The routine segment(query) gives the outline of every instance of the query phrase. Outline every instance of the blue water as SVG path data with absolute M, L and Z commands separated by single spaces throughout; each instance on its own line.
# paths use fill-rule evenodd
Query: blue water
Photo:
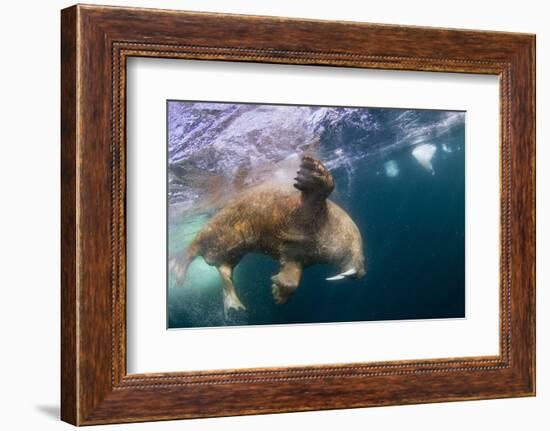
M 330 282 L 324 279 L 337 273 L 331 265 L 316 265 L 306 269 L 299 288 L 287 304 L 277 305 L 272 298 L 270 277 L 278 272 L 278 263 L 269 257 L 258 254 L 247 255 L 235 269 L 234 284 L 246 311 L 232 311 L 224 317 L 221 282 L 216 271 L 199 258 L 191 265 L 183 287 L 176 287 L 173 275 L 168 273 L 168 328 L 221 326 L 446 318 L 465 317 L 465 138 L 464 115 L 433 111 L 410 111 L 412 115 L 403 115 L 404 110 L 370 109 L 368 117 L 347 113 L 330 117 L 332 123 L 306 126 L 321 137 L 321 143 L 316 150 L 318 157 L 330 167 L 336 187 L 330 198 L 347 211 L 362 233 L 368 273 L 361 279 Z M 169 211 L 168 249 L 171 256 L 184 248 L 217 208 L 196 212 L 185 210 L 199 201 L 202 189 L 198 186 L 191 192 L 172 194 Z M 412 155 L 413 149 L 426 143 L 436 149 L 429 168 Z M 233 119 L 234 131 L 226 124 L 218 132 L 236 136 L 244 126 Z M 197 175 L 201 159 L 198 155 L 189 174 Z M 285 147 L 273 160 L 283 158 L 290 151 Z M 177 118 L 184 118 L 189 112 L 176 110 Z M 188 109 L 190 105 L 178 101 L 176 108 Z M 185 157 L 192 158 L 195 153 L 188 151 Z M 172 124 L 171 132 L 182 124 Z M 190 133 L 180 127 L 178 133 Z M 216 174 L 216 168 L 204 170 Z M 223 159 L 224 167 L 232 160 Z M 313 121 L 327 121 L 326 116 Z

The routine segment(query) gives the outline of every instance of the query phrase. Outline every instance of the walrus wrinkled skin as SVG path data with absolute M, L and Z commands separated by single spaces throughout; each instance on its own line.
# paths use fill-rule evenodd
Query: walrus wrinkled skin
M 268 184 L 260 185 L 243 192 L 218 212 L 201 230 L 181 257 L 172 261 L 170 265 L 176 276 L 177 283 L 182 284 L 188 266 L 195 257 L 202 256 L 209 265 L 216 266 L 221 276 L 224 296 L 224 310 L 226 314 L 231 309 L 245 309 L 238 297 L 232 282 L 232 271 L 244 255 L 250 252 L 259 252 L 275 258 L 281 264 L 279 273 L 272 277 L 272 294 L 277 304 L 284 304 L 299 286 L 304 268 L 317 263 L 334 264 L 339 270 L 339 274 L 326 280 L 363 277 L 365 271 L 362 238 L 358 228 L 348 214 L 335 203 L 327 199 L 334 187 L 333 177 L 321 162 L 310 156 L 304 156 L 295 179 L 294 189 L 288 186 Z

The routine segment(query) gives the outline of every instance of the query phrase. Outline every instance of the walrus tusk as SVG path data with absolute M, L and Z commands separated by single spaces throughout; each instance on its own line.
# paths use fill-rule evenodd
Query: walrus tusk
M 326 278 L 327 281 L 334 281 L 339 280 L 350 277 L 357 274 L 357 270 L 353 268 L 334 276 Z

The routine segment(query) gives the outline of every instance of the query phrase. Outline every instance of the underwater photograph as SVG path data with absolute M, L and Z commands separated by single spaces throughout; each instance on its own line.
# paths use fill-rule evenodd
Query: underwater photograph
M 167 100 L 167 329 L 259 325 L 278 325 L 403 320 L 465 318 L 465 112 L 391 108 L 265 104 Z

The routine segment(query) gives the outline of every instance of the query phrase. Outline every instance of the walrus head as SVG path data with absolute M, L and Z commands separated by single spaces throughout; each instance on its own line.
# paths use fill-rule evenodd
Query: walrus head
M 348 213 L 335 203 L 328 199 L 334 188 L 334 180 L 332 175 L 322 162 L 309 155 L 304 155 L 296 177 L 294 187 L 302 192 L 302 207 L 301 214 L 306 216 L 307 224 L 318 228 L 315 234 L 316 246 L 322 251 L 320 260 L 338 267 L 339 271 L 337 275 L 327 278 L 328 282 L 350 278 L 359 278 L 365 275 L 365 269 L 363 249 L 363 243 L 360 231 Z
M 366 272 L 365 258 L 363 251 L 363 242 L 361 234 L 358 228 L 349 215 L 334 203 L 332 203 L 329 213 L 328 230 L 330 234 L 324 234 L 324 242 L 328 239 L 334 243 L 329 249 L 329 262 L 337 266 L 339 273 L 333 276 L 326 278 L 327 281 L 333 281 L 345 279 L 354 279 L 363 277 Z

